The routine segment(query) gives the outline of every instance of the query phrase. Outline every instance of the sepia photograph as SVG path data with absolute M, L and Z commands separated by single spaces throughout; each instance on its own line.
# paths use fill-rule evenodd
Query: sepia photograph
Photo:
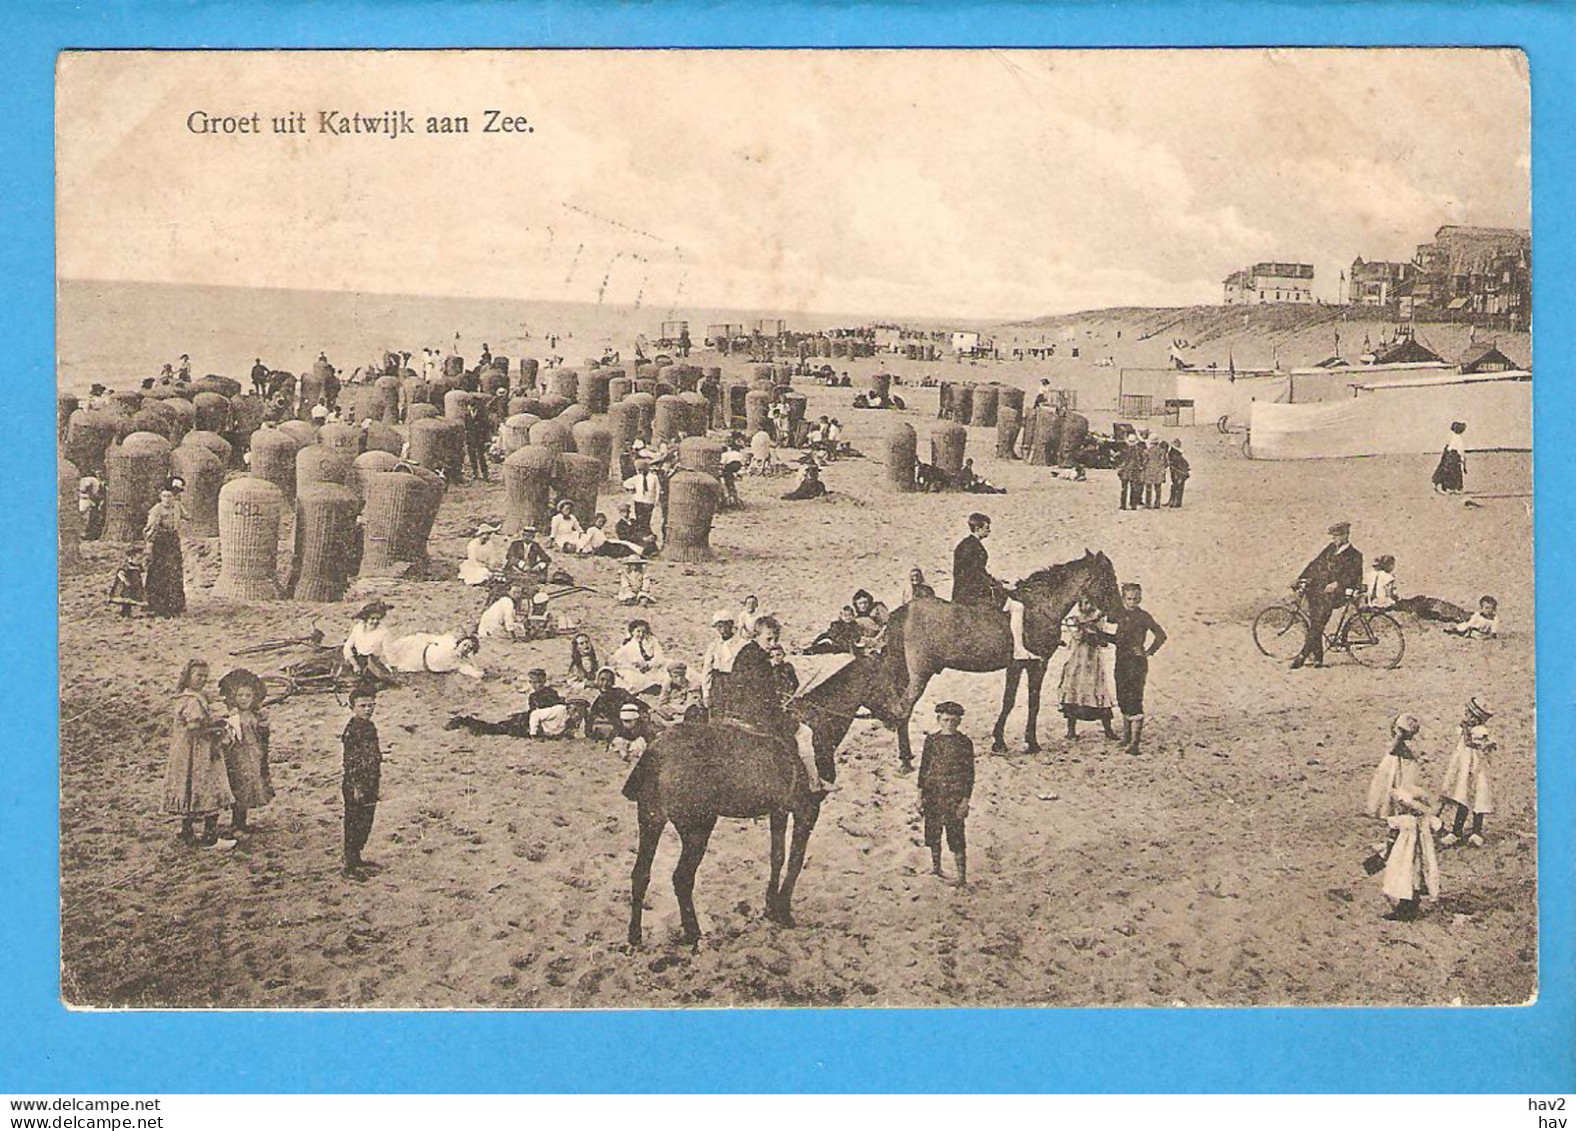
M 1530 75 L 1521 50 L 1480 49 L 63 51 L 55 69 L 61 1001 L 70 1009 L 587 1009 L 1527 1006 L 1538 999 Z

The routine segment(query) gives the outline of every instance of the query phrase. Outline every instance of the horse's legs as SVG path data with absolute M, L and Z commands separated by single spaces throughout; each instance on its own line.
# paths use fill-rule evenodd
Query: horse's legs
M 1004 736 L 1004 726 L 1015 705 L 1017 690 L 1023 666 L 1020 662 L 1009 660 L 1006 672 L 1001 709 L 993 731 L 992 753 L 1005 753 L 1007 749 Z
M 643 805 L 638 811 L 639 829 L 639 843 L 631 880 L 631 913 L 629 929 L 629 942 L 631 946 L 639 946 L 642 942 L 642 919 L 643 905 L 648 888 L 653 861 L 667 820 L 654 806 L 649 810 Z
M 909 726 L 914 707 L 922 696 L 933 673 L 925 673 L 911 679 L 909 689 L 900 700 L 897 715 L 899 719 L 898 734 L 900 763 L 906 769 L 912 767 L 913 756 L 909 733 Z M 798 823 L 796 819 L 795 825 L 796 835 Z
M 794 812 L 792 837 L 785 877 L 780 888 L 774 920 L 782 925 L 791 927 L 795 925 L 791 910 L 792 897 L 796 882 L 804 864 L 808 841 L 818 819 L 820 808 L 819 803 Z
M 1027 681 L 1028 717 L 1026 727 L 1026 750 L 1030 753 L 1038 752 L 1040 748 L 1037 739 L 1037 727 L 1043 683 L 1048 670 L 1048 659 L 1041 658 L 1028 663 Z
M 785 843 L 787 828 L 788 814 L 786 810 L 774 810 L 769 814 L 770 834 L 770 879 L 766 894 L 766 913 L 769 918 L 774 912 L 778 897 L 781 874 L 785 856 Z
M 693 900 L 693 892 L 696 873 L 718 819 L 714 814 L 685 824 L 675 823 L 682 840 L 682 851 L 673 875 L 673 887 L 679 904 L 685 941 L 692 944 L 699 941 L 700 931 Z

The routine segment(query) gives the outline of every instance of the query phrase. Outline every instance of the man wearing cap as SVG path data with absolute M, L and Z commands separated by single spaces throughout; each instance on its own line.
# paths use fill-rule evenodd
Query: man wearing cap
M 736 622 L 733 614 L 726 610 L 718 610 L 712 617 L 711 623 L 718 636 L 708 647 L 701 660 L 701 690 L 703 701 L 715 718 L 727 715 L 727 684 L 737 655 L 746 640 L 736 634 Z
M 968 518 L 969 532 L 954 549 L 952 602 L 956 604 L 988 606 L 1008 611 L 1014 662 L 1034 660 L 1034 654 L 1027 649 L 1023 637 L 1024 608 L 1006 585 L 993 577 L 988 570 L 988 553 L 982 543 L 991 533 L 991 519 L 982 513 L 973 513 Z
M 1363 588 L 1363 555 L 1350 543 L 1350 523 L 1338 522 L 1327 528 L 1332 541 L 1301 571 L 1294 588 L 1306 599 L 1309 624 L 1303 648 L 1291 665 L 1292 670 L 1300 669 L 1310 660 L 1317 666 L 1323 666 L 1323 634 L 1334 609 L 1345 605 L 1353 592 Z

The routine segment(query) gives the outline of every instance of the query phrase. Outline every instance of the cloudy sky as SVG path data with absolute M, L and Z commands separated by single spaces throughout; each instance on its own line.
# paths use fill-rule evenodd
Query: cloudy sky
M 1103 306 L 1218 302 L 1224 274 L 1262 258 L 1314 262 L 1317 293 L 1331 299 L 1351 258 L 1405 258 L 1442 223 L 1530 226 L 1529 85 L 1522 56 L 1512 51 L 1237 51 L 1149 52 L 815 52 L 184 53 L 68 55 L 58 71 L 59 267 L 60 276 L 618 303 L 1005 319 Z M 429 115 L 467 115 L 472 131 L 464 136 L 341 137 L 318 133 L 318 110 L 407 111 L 421 132 Z M 190 113 L 259 115 L 262 136 L 203 136 L 187 129 Z M 529 117 L 531 134 L 482 134 L 487 108 Z M 272 116 L 306 110 L 308 134 L 275 135 Z

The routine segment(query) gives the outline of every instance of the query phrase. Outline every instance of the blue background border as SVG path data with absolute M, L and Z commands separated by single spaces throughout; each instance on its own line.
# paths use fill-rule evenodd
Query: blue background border
M 0 476 L 9 536 L 0 543 L 2 708 L 9 739 L 0 757 L 0 1092 L 825 1090 L 829 1091 L 1568 1091 L 1576 1089 L 1573 983 L 1571 651 L 1563 647 L 1573 606 L 1555 568 L 1571 547 L 1573 392 L 1564 385 L 1576 322 L 1571 91 L 1576 91 L 1576 14 L 1563 5 L 1204 3 L 817 7 L 793 4 L 628 6 L 598 4 L 294 3 L 205 5 L 176 3 L 8 5 L 5 80 L 0 86 L 0 257 L 5 285 L 0 330 L 9 364 L 0 380 Z M 1536 235 L 1538 682 L 1540 760 L 1541 998 L 1533 1008 L 1449 1011 L 816 1011 L 593 1014 L 70 1014 L 58 1005 L 55 618 L 53 519 L 53 77 L 56 52 L 66 47 L 879 46 L 1381 45 L 1518 45 L 1530 55 L 1534 106 L 1534 220 Z

